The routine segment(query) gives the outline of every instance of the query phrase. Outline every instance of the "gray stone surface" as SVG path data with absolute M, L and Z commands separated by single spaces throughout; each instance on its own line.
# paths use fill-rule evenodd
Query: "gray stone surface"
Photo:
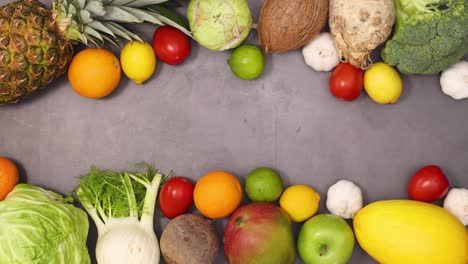
M 266 70 L 262 77 L 254 81 L 238 80 L 231 72 L 226 62 L 230 52 L 212 52 L 194 44 L 190 58 L 180 66 L 169 66 L 159 62 L 155 76 L 140 87 L 124 78 L 116 91 L 106 99 L 94 100 L 82 98 L 71 89 L 64 76 L 32 98 L 17 105 L 0 107 L 0 155 L 15 159 L 21 166 L 23 181 L 68 194 L 77 183 L 77 176 L 86 172 L 91 165 L 115 169 L 127 169 L 132 162 L 141 161 L 151 162 L 164 171 L 172 169 L 178 174 L 197 179 L 208 171 L 218 169 L 227 170 L 243 178 L 251 169 L 260 166 L 270 166 L 278 169 L 287 184 L 305 183 L 317 189 L 322 195 L 321 212 L 327 212 L 324 205 L 326 189 L 340 178 L 350 179 L 363 188 L 366 203 L 382 199 L 407 198 L 406 187 L 409 177 L 420 167 L 434 162 L 443 168 L 454 187 L 468 187 L 468 127 L 465 123 L 468 110 L 468 101 L 456 101 L 441 93 L 438 76 L 403 76 L 404 92 L 398 104 L 383 106 L 375 103 L 363 92 L 359 99 L 350 103 L 342 102 L 332 97 L 328 90 L 329 73 L 317 73 L 305 65 L 300 50 L 268 57 Z M 350 264 L 367 264 L 376 263 L 357 246 Z M 150 42 L 154 27 L 149 25 L 138 27 L 139 32 Z M 261 1 L 250 1 L 253 12 L 256 19 Z M 257 43 L 256 32 L 253 31 L 247 42 Z M 220 234 L 225 221 L 216 221 Z M 95 237 L 93 230 L 90 236 L 91 253 Z M 220 250 L 219 263 L 225 263 Z

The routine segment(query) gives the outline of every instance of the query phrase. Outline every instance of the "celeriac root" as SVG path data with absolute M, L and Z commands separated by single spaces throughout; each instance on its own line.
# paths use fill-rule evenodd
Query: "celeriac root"
M 348 62 L 356 67 L 363 69 L 367 69 L 372 63 L 370 60 L 370 53 L 381 44 L 386 41 L 390 34 L 395 21 L 395 8 L 393 0 L 330 0 L 329 13 L 329 19 L 330 31 L 336 47 L 343 62 Z

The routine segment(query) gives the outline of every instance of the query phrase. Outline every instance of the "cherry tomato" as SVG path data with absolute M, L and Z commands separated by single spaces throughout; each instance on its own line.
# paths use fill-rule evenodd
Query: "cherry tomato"
M 449 182 L 443 171 L 439 167 L 435 165 L 431 165 L 422 168 L 415 173 L 411 179 L 408 186 L 408 192 L 411 199 L 426 202 L 432 202 L 436 201 L 440 199 L 446 195 L 449 189 Z
M 190 40 L 187 35 L 178 29 L 174 27 L 165 25 L 166 26 L 159 26 L 155 31 L 153 37 L 153 48 L 157 57 L 162 61 L 166 63 L 171 65 L 175 65 L 180 63 L 184 61 L 189 55 L 191 51 L 191 45 Z
M 361 93 L 363 86 L 364 75 L 362 70 L 348 63 L 340 63 L 335 69 L 332 74 L 329 81 L 330 91 L 332 95 L 340 99 L 347 101 L 352 101 L 356 99 Z
M 186 178 L 181 176 L 177 176 L 170 179 L 165 183 L 161 189 L 159 196 L 159 206 L 161 211 L 165 217 L 171 219 L 188 211 L 193 203 L 193 198 L 194 184 L 190 180 Z

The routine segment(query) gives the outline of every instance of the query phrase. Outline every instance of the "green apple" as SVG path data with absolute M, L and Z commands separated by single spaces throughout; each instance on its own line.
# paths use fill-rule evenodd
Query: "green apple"
M 354 233 L 346 221 L 336 215 L 328 214 L 320 214 L 311 218 L 303 224 L 299 232 L 298 239 L 298 251 L 301 257 L 306 264 L 314 264 L 318 263 L 323 264 L 344 264 L 348 262 L 352 255 L 355 243 Z

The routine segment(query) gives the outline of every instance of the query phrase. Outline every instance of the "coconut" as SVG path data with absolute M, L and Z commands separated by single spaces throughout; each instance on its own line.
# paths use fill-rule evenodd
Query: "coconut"
M 258 30 L 260 41 L 264 49 L 267 54 L 290 51 L 304 46 L 314 37 L 319 34 L 321 29 L 326 25 L 328 12 L 328 0 L 265 0 L 260 11 Z
M 161 252 L 166 263 L 171 264 L 210 264 L 214 263 L 219 250 L 219 242 L 214 225 L 212 221 L 201 216 L 193 214 L 182 214 L 171 220 L 163 230 L 160 241 L 160 246 Z

